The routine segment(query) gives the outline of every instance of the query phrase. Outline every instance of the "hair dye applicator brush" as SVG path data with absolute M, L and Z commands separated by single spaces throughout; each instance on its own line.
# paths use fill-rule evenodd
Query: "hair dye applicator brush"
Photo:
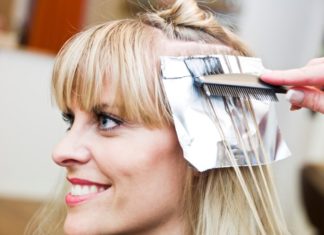
M 212 56 L 195 56 L 184 59 L 184 62 L 191 75 L 194 79 L 194 83 L 205 91 L 206 95 L 211 96 L 239 97 L 244 98 L 248 97 L 263 101 L 278 101 L 276 93 L 286 93 L 287 89 L 281 86 L 275 86 L 267 84 L 259 79 L 260 75 L 266 71 L 262 64 L 261 58 L 226 55 L 214 55 Z

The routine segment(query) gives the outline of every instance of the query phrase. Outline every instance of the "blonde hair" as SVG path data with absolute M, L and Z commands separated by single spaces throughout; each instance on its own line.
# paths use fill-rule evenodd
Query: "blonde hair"
M 219 52 L 215 45 L 224 45 L 230 48 L 230 54 L 250 55 L 249 51 L 235 35 L 217 23 L 212 13 L 200 9 L 194 0 L 178 0 L 170 6 L 164 9 L 141 14 L 137 19 L 130 19 L 108 22 L 89 29 L 76 35 L 66 43 L 58 55 L 54 68 L 52 84 L 52 92 L 57 104 L 61 110 L 66 111 L 76 102 L 85 110 L 90 110 L 100 103 L 100 99 L 104 83 L 108 81 L 119 113 L 124 118 L 154 128 L 158 128 L 173 123 L 170 110 L 162 88 L 160 77 L 159 56 L 162 40 L 195 42 L 208 47 L 211 54 Z M 189 167 L 185 186 L 183 211 L 187 224 L 187 233 L 191 235 L 221 235 L 228 234 L 232 235 L 253 234 L 288 234 L 288 232 L 277 201 L 273 191 L 272 178 L 268 167 L 231 168 L 217 169 L 199 173 Z M 189 53 L 198 54 L 199 50 L 192 49 Z

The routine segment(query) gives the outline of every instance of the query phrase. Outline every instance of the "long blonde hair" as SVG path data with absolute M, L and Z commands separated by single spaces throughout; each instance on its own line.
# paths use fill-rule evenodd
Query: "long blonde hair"
M 137 122 L 152 128 L 158 128 L 173 123 L 170 110 L 161 85 L 159 61 L 161 38 L 176 41 L 196 42 L 210 49 L 210 54 L 219 52 L 215 45 L 225 45 L 232 54 L 250 55 L 249 51 L 237 37 L 218 23 L 212 13 L 200 9 L 194 0 L 178 0 L 169 7 L 141 14 L 137 19 L 130 19 L 108 22 L 91 28 L 78 34 L 66 43 L 58 55 L 54 68 L 52 84 L 52 92 L 57 104 L 61 110 L 66 111 L 72 104 L 72 99 L 76 98 L 79 105 L 85 110 L 90 110 L 98 103 L 101 96 L 103 84 L 109 77 L 109 84 L 113 89 L 120 114 L 123 118 Z M 186 219 L 187 231 L 188 235 L 210 235 L 275 234 L 289 234 L 276 199 L 269 169 L 265 167 L 261 167 L 217 169 L 199 173 L 189 167 L 185 186 L 183 212 Z M 200 50 L 191 49 L 189 53 L 198 54 Z

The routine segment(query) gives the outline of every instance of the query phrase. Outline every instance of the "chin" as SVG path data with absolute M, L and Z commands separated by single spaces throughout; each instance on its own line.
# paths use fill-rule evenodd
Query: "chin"
M 99 220 L 97 219 L 96 215 L 92 214 L 89 212 L 87 213 L 68 213 L 64 223 L 64 234 L 69 235 L 91 235 L 114 234 L 123 234 L 124 228 L 124 227 L 117 226 L 117 227 L 113 226 L 111 227 L 112 223 L 105 222 L 103 219 Z
M 65 220 L 64 227 L 64 233 L 68 235 L 90 235 L 101 234 L 100 231 L 94 231 L 97 230 L 96 226 L 91 226 L 89 223 L 89 218 L 81 218 L 79 219 L 74 216 L 72 216 L 68 214 Z

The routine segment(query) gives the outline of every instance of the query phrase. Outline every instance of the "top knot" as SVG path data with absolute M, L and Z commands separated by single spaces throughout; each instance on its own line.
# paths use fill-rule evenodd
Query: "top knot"
M 200 8 L 195 0 L 175 0 L 174 3 L 162 9 L 156 10 L 153 9 L 153 12 L 143 14 L 139 16 L 142 21 L 147 24 L 160 29 L 164 32 L 169 39 L 174 39 L 188 41 L 198 41 L 208 43 L 221 43 L 228 46 L 244 55 L 251 54 L 250 53 L 239 39 L 231 32 L 220 25 L 215 18 L 213 14 Z
M 173 39 L 194 41 L 199 40 L 201 41 L 201 38 L 193 37 L 191 40 L 189 35 L 194 36 L 194 33 L 189 31 L 203 31 L 207 33 L 209 25 L 213 24 L 214 16 L 210 13 L 203 10 L 199 8 L 198 4 L 193 0 L 176 0 L 173 4 L 167 6 L 163 9 L 153 10 L 153 12 L 147 13 L 140 15 L 141 20 L 145 23 L 160 29 L 166 34 L 168 38 Z
M 192 0 L 176 0 L 170 7 L 156 12 L 158 16 L 165 20 L 165 22 L 169 24 L 173 24 L 176 28 L 178 26 L 199 28 L 204 28 L 209 22 L 215 20 L 212 14 L 201 9 L 198 5 L 196 1 Z

